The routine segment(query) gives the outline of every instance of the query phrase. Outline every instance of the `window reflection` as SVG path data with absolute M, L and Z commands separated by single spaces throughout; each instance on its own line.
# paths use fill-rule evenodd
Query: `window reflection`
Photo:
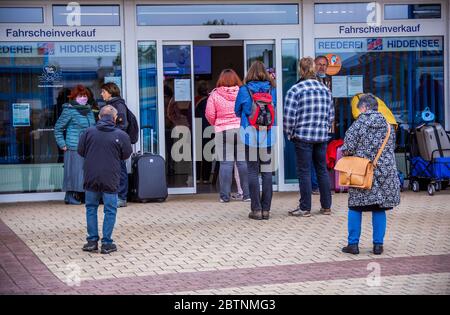
M 418 47 L 408 48 L 392 48 L 390 52 L 384 41 L 379 41 L 380 50 L 369 50 L 363 49 L 358 52 L 345 52 L 333 51 L 342 59 L 342 67 L 337 75 L 341 76 L 356 75 L 363 75 L 363 90 L 374 94 L 383 100 L 392 111 L 401 127 L 398 132 L 397 141 L 400 146 L 405 145 L 407 128 L 416 126 L 416 116 L 427 107 L 435 114 L 437 122 L 444 124 L 445 117 L 444 90 L 444 68 L 443 37 L 405 37 L 402 42 L 422 42 L 426 40 L 430 43 L 437 44 L 435 48 L 422 48 Z M 352 122 L 351 108 L 350 104 L 351 98 L 334 98 L 336 110 L 336 123 L 338 136 L 343 138 L 346 131 Z M 332 50 L 317 50 L 316 55 L 325 55 Z M 340 39 L 329 39 L 332 41 Z
M 384 18 L 388 20 L 393 19 L 422 19 L 441 18 L 441 4 L 397 4 L 393 5 L 384 5 Z
M 139 82 L 140 117 L 140 124 L 143 136 L 143 151 L 148 152 L 159 153 L 158 144 L 158 124 L 157 101 L 157 80 L 156 57 L 156 43 L 152 42 L 140 42 L 138 46 Z
M 100 6 L 90 5 L 80 5 L 80 26 L 119 26 L 120 22 L 119 5 L 104 5 Z M 74 11 L 68 10 L 66 5 L 53 5 L 53 24 L 56 26 L 67 26 L 67 18 L 69 14 Z
M 282 40 L 282 79 L 283 101 L 287 92 L 298 80 L 298 76 L 297 65 L 299 57 L 299 40 Z M 296 170 L 295 147 L 293 143 L 287 139 L 287 137 L 283 132 L 284 142 L 284 170 L 285 176 L 284 180 L 286 184 L 298 183 L 298 180 Z M 284 105 L 284 102 L 280 102 L 281 105 Z
M 77 84 L 82 84 L 91 89 L 96 98 L 91 103 L 101 102 L 100 85 L 107 81 L 114 81 L 121 87 L 121 71 L 120 42 L 39 42 L 25 43 L 21 42 L 7 43 L 0 43 L 0 52 L 16 51 L 13 53 L 0 53 L 0 126 L 0 193 L 39 191 L 57 191 L 61 189 L 63 169 L 62 164 L 62 153 L 58 150 L 54 137 L 53 128 L 62 110 L 62 106 L 67 100 L 68 91 Z M 16 111 L 13 110 L 13 104 L 27 104 L 16 107 Z M 16 123 L 22 121 L 22 125 Z
M 137 22 L 139 26 L 154 25 L 250 25 L 285 24 L 299 24 L 298 17 L 299 13 L 297 4 L 269 4 L 247 5 L 229 5 L 137 5 Z
M 0 23 L 44 23 L 43 12 L 43 7 L 21 7 L 23 8 L 15 7 L 0 7 Z
M 365 3 L 344 3 L 322 4 L 314 4 L 315 12 L 315 24 L 341 23 L 366 23 L 368 20 L 369 13 L 373 10 L 369 2 Z

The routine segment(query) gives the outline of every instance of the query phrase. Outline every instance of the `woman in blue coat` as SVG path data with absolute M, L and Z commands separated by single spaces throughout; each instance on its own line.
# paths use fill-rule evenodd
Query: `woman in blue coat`
M 240 134 L 242 142 L 245 146 L 245 158 L 247 162 L 249 187 L 251 202 L 251 211 L 248 218 L 258 220 L 265 219 L 269 219 L 270 210 L 272 198 L 272 174 L 274 170 L 273 155 L 272 147 L 275 143 L 276 138 L 275 127 L 269 129 L 259 130 L 250 124 L 249 118 L 252 114 L 252 107 L 253 103 L 252 96 L 256 93 L 267 93 L 271 95 L 274 108 L 276 104 L 276 90 L 274 82 L 272 78 L 261 61 L 255 61 L 249 69 L 244 81 L 245 84 L 239 90 L 235 104 L 235 112 L 238 117 L 241 117 L 241 123 Z M 259 173 L 261 173 L 262 181 L 262 194 L 260 194 Z
M 88 103 L 88 99 L 92 98 L 90 91 L 82 85 L 77 85 L 71 92 L 69 98 L 69 102 L 63 105 L 63 110 L 55 125 L 55 136 L 58 147 L 64 151 L 64 177 L 62 190 L 66 192 L 65 200 L 66 204 L 80 204 L 80 193 L 84 192 L 83 185 L 83 169 L 84 159 L 77 153 L 79 137 L 88 127 L 95 125 L 95 119 L 91 107 Z M 66 132 L 64 137 L 64 130 Z

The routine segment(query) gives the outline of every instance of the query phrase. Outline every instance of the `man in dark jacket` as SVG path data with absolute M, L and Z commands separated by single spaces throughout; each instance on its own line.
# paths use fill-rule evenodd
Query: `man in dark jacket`
M 126 132 L 129 124 L 127 117 L 127 106 L 124 99 L 120 95 L 120 89 L 116 84 L 112 82 L 108 82 L 101 86 L 102 91 L 101 93 L 102 97 L 106 103 L 106 105 L 110 105 L 114 107 L 117 111 L 117 118 L 116 123 L 117 127 Z M 120 180 L 118 194 L 118 207 L 127 207 L 128 182 L 128 174 L 126 165 L 126 161 L 121 161 L 121 167 Z
M 84 184 L 86 204 L 87 230 L 88 234 L 87 241 L 83 248 L 84 251 L 97 251 L 99 238 L 98 233 L 97 213 L 100 199 L 103 198 L 104 208 L 103 238 L 102 239 L 101 253 L 105 254 L 113 252 L 118 249 L 111 238 L 116 219 L 118 193 L 121 171 L 121 165 L 122 161 L 128 159 L 132 153 L 132 149 L 129 136 L 123 131 L 116 127 L 115 122 L 117 118 L 117 110 L 109 105 L 105 105 L 101 110 L 99 115 L 100 119 L 95 127 L 88 128 L 80 137 L 78 148 L 78 153 L 85 158 L 84 169 Z

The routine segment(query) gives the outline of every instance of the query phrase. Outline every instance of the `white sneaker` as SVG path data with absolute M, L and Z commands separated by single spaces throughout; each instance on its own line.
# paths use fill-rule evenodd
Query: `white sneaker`
M 234 194 L 232 194 L 231 197 L 231 199 L 236 200 L 243 200 L 243 195 L 238 193 Z

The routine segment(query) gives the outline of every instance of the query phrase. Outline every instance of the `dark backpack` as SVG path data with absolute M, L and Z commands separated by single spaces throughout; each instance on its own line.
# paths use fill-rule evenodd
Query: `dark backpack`
M 251 114 L 248 118 L 250 125 L 257 129 L 264 129 L 269 130 L 273 125 L 275 121 L 275 111 L 274 107 L 270 88 L 268 92 L 262 92 L 252 93 L 248 86 L 246 87 L 252 99 L 252 109 Z
M 131 144 L 133 144 L 137 143 L 139 136 L 139 127 L 136 116 L 126 107 L 127 111 L 127 117 L 128 125 L 126 131 L 130 138 Z

